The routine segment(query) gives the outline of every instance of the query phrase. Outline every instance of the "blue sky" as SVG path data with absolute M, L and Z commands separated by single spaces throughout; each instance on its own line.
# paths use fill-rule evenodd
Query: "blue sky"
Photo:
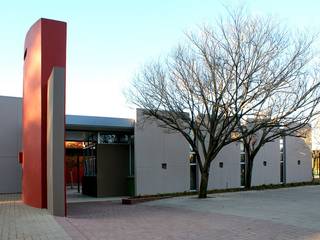
M 107 1 L 75 1 L 71 0 L 39 1 L 0 1 L 0 27 L 1 31 L 0 44 L 0 95 L 22 96 L 22 74 L 24 37 L 30 26 L 38 19 L 42 17 L 66 21 L 68 25 L 67 74 L 67 114 L 75 114 L 120 117 L 134 117 L 134 111 L 128 105 L 123 94 L 123 90 L 134 76 L 144 64 L 154 58 L 165 55 L 183 39 L 185 31 L 189 31 L 204 23 L 214 24 L 216 18 L 225 14 L 224 6 L 234 6 L 244 3 L 252 13 L 262 15 L 272 15 L 284 22 L 290 27 L 306 28 L 312 31 L 319 32 L 320 20 L 320 1 L 316 0 L 222 0 L 169 0 L 155 1 L 147 0 L 123 1 L 119 0 Z

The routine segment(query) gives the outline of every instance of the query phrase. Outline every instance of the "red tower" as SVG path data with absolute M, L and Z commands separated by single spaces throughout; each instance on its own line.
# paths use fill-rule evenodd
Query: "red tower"
M 23 171 L 22 190 L 24 203 L 39 208 L 47 208 L 47 97 L 48 79 L 54 66 L 66 68 L 66 23 L 58 21 L 46 19 L 39 19 L 30 29 L 26 36 L 25 43 L 24 62 L 23 85 L 23 145 L 23 161 L 22 165 Z

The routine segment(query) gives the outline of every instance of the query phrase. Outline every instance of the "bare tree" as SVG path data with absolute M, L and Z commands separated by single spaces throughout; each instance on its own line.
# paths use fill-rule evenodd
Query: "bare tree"
M 261 129 L 252 134 L 246 135 L 246 133 L 249 129 L 249 132 L 251 128 L 243 125 L 239 126 L 238 131 L 240 131 L 243 137 L 241 140 L 243 144 L 245 153 L 245 187 L 250 189 L 252 182 L 252 176 L 254 161 L 258 153 L 262 148 L 266 144 L 287 136 L 306 138 L 311 128 L 307 122 L 310 121 L 306 119 L 301 122 L 297 122 L 293 124 L 287 125 L 281 123 L 277 125 L 274 121 L 270 126 L 266 121 L 261 122 Z M 281 156 L 279 153 L 279 161 Z M 280 150 L 280 144 L 279 147 Z M 254 125 L 258 124 L 253 124 Z
M 291 35 L 269 19 L 249 16 L 241 10 L 230 13 L 226 19 L 222 19 L 213 27 L 205 26 L 197 33 L 187 35 L 187 43 L 178 47 L 171 55 L 164 59 L 147 65 L 135 78 L 127 94 L 128 100 L 139 107 L 145 109 L 145 114 L 160 121 L 162 127 L 172 129 L 179 132 L 187 140 L 195 154 L 201 175 L 199 198 L 206 198 L 211 163 L 224 146 L 250 135 L 261 129 L 260 124 L 239 132 L 237 127 L 242 126 L 242 122 L 271 100 L 274 92 L 281 93 L 281 89 L 289 77 L 307 71 L 307 63 L 309 59 L 305 58 L 310 49 L 307 41 L 300 39 L 301 45 L 295 45 L 291 40 Z M 284 90 L 282 98 L 286 99 Z
M 237 130 L 242 137 L 243 146 L 246 154 L 245 187 L 250 189 L 254 160 L 260 149 L 266 144 L 282 137 L 288 136 L 308 138 L 311 130 L 311 122 L 315 117 L 319 115 L 320 89 L 320 84 L 319 71 L 315 61 L 315 55 L 311 47 L 314 42 L 314 37 L 308 38 L 301 38 L 297 40 L 291 39 L 291 40 L 283 38 L 285 41 L 278 45 L 278 49 L 289 49 L 293 57 L 284 65 L 279 67 L 278 61 L 282 61 L 282 58 L 273 60 L 277 61 L 276 68 L 271 71 L 275 72 L 280 71 L 280 79 L 279 84 L 276 89 L 255 108 L 251 108 L 249 113 L 239 122 Z

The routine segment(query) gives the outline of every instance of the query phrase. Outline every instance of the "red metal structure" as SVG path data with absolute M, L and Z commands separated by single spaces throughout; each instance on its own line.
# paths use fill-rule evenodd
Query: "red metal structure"
M 23 122 L 22 126 L 23 138 L 22 161 L 23 175 L 22 190 L 24 203 L 39 208 L 47 208 L 47 95 L 48 79 L 51 73 L 53 67 L 66 67 L 66 23 L 58 21 L 46 19 L 39 19 L 30 29 L 26 36 L 25 43 L 24 62 L 23 85 Z

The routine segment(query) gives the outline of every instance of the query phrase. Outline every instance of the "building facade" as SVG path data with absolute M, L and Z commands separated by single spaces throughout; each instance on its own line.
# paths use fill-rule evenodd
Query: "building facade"
M 101 193 L 95 196 L 112 196 L 131 195 L 126 190 L 129 178 L 134 181 L 133 195 L 147 195 L 197 190 L 199 186 L 200 176 L 196 163 L 192 161 L 189 145 L 180 134 L 161 127 L 155 121 L 145 117 L 142 110 L 138 109 L 136 119 L 125 119 L 79 116 L 66 116 L 66 142 L 81 142 L 82 150 L 86 148 L 85 143 L 91 136 L 97 136 L 96 140 L 89 140 L 96 143 L 97 151 L 96 155 L 84 156 L 84 160 L 94 156 L 96 159 L 98 178 L 101 183 L 97 185 Z M 311 150 L 302 138 L 286 137 L 267 144 L 260 150 L 254 162 L 252 181 L 252 185 L 274 184 L 300 182 L 307 182 L 312 180 L 312 169 Z M 18 153 L 21 149 L 21 110 L 22 98 L 2 97 L 0 99 L 0 111 L 7 113 L 1 115 L 0 120 L 0 193 L 21 192 L 21 168 L 18 158 Z M 209 177 L 208 189 L 217 189 L 240 188 L 244 185 L 243 172 L 246 167 L 242 155 L 244 154 L 242 142 L 236 142 L 225 146 L 212 163 Z M 120 173 L 117 169 L 127 169 Z M 119 159 L 124 159 L 122 164 Z M 108 173 L 108 168 L 113 170 Z
M 157 121 L 146 117 L 141 110 L 137 110 L 136 120 L 104 117 L 72 116 L 65 115 L 66 37 L 66 23 L 47 19 L 40 19 L 31 27 L 26 36 L 24 54 L 23 98 L 0 97 L 0 193 L 22 192 L 23 203 L 40 208 L 48 208 L 53 215 L 66 215 L 66 182 L 73 182 L 73 174 L 76 174 L 78 185 L 82 184 L 82 193 L 96 197 L 131 195 L 149 195 L 165 193 L 193 191 L 199 188 L 200 174 L 187 142 L 179 133 L 160 127 Z M 311 153 L 303 139 L 287 137 L 265 145 L 258 155 L 254 163 L 252 185 L 273 184 L 312 181 Z M 212 163 L 208 188 L 213 189 L 239 188 L 243 186 L 243 174 L 246 168 L 245 158 L 242 144 L 238 142 L 227 145 Z

